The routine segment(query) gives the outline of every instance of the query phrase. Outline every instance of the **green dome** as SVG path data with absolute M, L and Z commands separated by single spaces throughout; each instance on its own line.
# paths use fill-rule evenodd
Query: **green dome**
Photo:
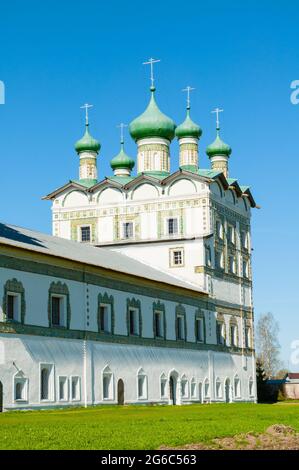
M 75 145 L 75 149 L 77 153 L 80 153 L 84 151 L 92 151 L 98 153 L 101 147 L 100 143 L 90 135 L 89 130 L 88 128 L 89 124 L 86 124 L 86 128 L 84 136 L 79 140 L 77 141 Z
M 110 163 L 110 165 L 113 170 L 122 169 L 127 169 L 132 170 L 136 162 L 125 153 L 124 148 L 123 142 L 121 142 L 121 149 L 118 155 L 113 158 Z
M 217 134 L 216 138 L 213 143 L 208 146 L 206 150 L 207 156 L 211 157 L 219 155 L 223 155 L 229 157 L 231 153 L 231 147 L 222 141 L 219 136 L 219 129 L 217 129 Z
M 173 120 L 160 111 L 156 103 L 154 94 L 155 88 L 151 86 L 151 98 L 149 104 L 144 113 L 132 121 L 129 127 L 129 130 L 132 138 L 136 141 L 143 138 L 152 137 L 159 137 L 164 138 L 170 141 L 174 138 L 176 125 Z
M 187 108 L 187 115 L 185 121 L 176 128 L 175 133 L 175 134 L 178 139 L 186 137 L 193 137 L 199 139 L 202 134 L 202 130 L 201 129 L 198 125 L 194 123 L 190 117 L 190 108 Z

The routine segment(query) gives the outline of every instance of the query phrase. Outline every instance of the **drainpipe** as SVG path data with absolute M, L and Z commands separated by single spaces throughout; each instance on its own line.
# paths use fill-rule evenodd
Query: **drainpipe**
M 83 345 L 83 376 L 84 398 L 84 407 L 87 408 L 87 338 L 87 334 L 86 329 L 87 327 L 88 315 L 87 296 L 87 291 L 86 274 L 84 269 L 83 274 L 84 291 L 85 311 L 85 323 Z

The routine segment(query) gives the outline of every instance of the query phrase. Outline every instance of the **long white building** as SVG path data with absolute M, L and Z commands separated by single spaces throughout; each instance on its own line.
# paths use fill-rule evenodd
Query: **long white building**
M 216 140 L 206 149 L 212 165 L 209 169 L 201 169 L 198 148 L 202 129 L 191 120 L 189 99 L 186 120 L 179 126 L 159 110 L 155 100 L 155 89 L 152 85 L 149 105 L 141 116 L 132 121 L 129 130 L 137 145 L 137 175 L 131 174 L 135 163 L 125 152 L 122 135 L 120 153 L 110 161 L 114 175 L 98 179 L 97 160 L 101 144 L 90 135 L 88 119 L 84 136 L 76 144 L 79 161 L 79 180 L 72 180 L 47 196 L 53 203 L 53 237 L 5 225 L 1 226 L 0 287 L 3 293 L 3 304 L 0 310 L 0 401 L 2 409 L 109 403 L 177 403 L 228 401 L 256 401 L 253 326 L 250 217 L 255 203 L 248 186 L 240 185 L 236 179 L 229 176 L 230 147 L 221 140 L 218 117 Z M 179 169 L 170 172 L 170 144 L 175 135 L 179 142 Z

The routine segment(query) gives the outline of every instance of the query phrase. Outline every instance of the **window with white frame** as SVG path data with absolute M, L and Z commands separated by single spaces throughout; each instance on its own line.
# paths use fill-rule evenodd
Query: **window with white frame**
M 109 367 L 108 366 L 104 369 L 102 377 L 103 397 L 104 400 L 113 400 L 113 375 Z
M 217 344 L 221 345 L 225 345 L 225 325 L 224 321 L 220 320 L 221 321 L 217 321 L 216 326 L 217 340 Z
M 218 377 L 216 380 L 216 398 L 218 399 L 222 398 L 222 384 L 220 379 Z
M 20 313 L 21 299 L 21 295 L 18 293 L 8 292 L 6 296 L 6 302 L 7 308 L 6 312 L 7 314 L 7 319 L 13 321 L 20 321 Z
M 80 389 L 80 377 L 76 376 L 72 376 L 71 379 L 71 397 L 72 401 L 80 401 L 81 390 Z
M 90 242 L 91 240 L 91 226 L 89 225 L 85 225 L 87 226 L 80 226 L 79 229 L 80 241 L 84 243 L 85 242 Z
M 208 379 L 206 379 L 204 383 L 204 398 L 207 399 L 210 397 L 210 384 Z
M 196 399 L 197 398 L 196 387 L 196 382 L 194 376 L 191 381 L 191 397 L 192 399 Z
M 51 364 L 41 364 L 40 367 L 40 397 L 41 401 L 45 400 L 46 401 L 53 401 L 54 397 L 54 382 L 53 384 L 54 376 L 53 365 Z
M 138 399 L 147 399 L 147 378 L 145 373 L 143 369 L 140 369 L 137 376 L 137 389 Z
M 235 347 L 238 346 L 238 329 L 236 324 L 232 323 L 230 326 L 230 332 L 231 346 Z
M 132 335 L 139 335 L 140 333 L 139 316 L 140 314 L 139 309 L 133 308 L 129 308 L 129 313 L 128 311 L 129 319 L 129 334 Z
M 243 276 L 246 278 L 248 278 L 248 261 L 244 259 L 243 258 L 242 264 L 243 272 Z
M 228 242 L 232 243 L 233 245 L 235 242 L 235 230 L 233 226 L 229 225 L 228 224 L 227 230 L 227 234 Z
M 182 248 L 174 248 L 170 249 L 170 267 L 176 267 L 183 266 L 184 264 L 184 249 Z
M 111 305 L 107 305 L 101 304 L 99 308 L 99 320 L 100 332 L 107 333 L 111 333 Z
M 228 260 L 228 267 L 229 273 L 234 274 L 236 274 L 236 264 L 235 257 L 233 255 L 229 255 Z
M 168 235 L 174 235 L 178 234 L 178 219 L 176 218 L 168 218 L 167 221 L 167 231 Z
M 185 319 L 184 315 L 178 314 L 177 315 L 176 321 L 177 323 L 177 339 L 180 340 L 185 340 Z
M 52 326 L 56 326 L 63 327 L 65 326 L 65 315 L 66 297 L 62 295 L 58 295 L 54 294 L 52 295 L 51 296 L 51 322 Z
M 252 341 L 251 336 L 251 328 L 247 326 L 246 328 L 245 326 L 245 347 L 247 348 L 251 348 Z
M 234 379 L 234 394 L 235 398 L 240 398 L 241 396 L 241 384 L 240 379 L 237 374 Z
M 24 377 L 23 373 L 20 371 L 14 378 L 14 397 L 15 401 L 27 401 L 28 399 L 28 379 Z
M 126 239 L 130 239 L 134 237 L 134 226 L 133 222 L 125 222 L 122 224 L 123 234 L 123 238 Z
M 167 398 L 167 379 L 164 373 L 161 375 L 160 382 L 160 392 L 161 398 Z
M 66 376 L 59 376 L 58 381 L 59 400 L 60 401 L 68 401 L 68 380 Z
M 183 377 L 181 379 L 181 397 L 186 399 L 187 397 L 188 399 L 188 381 L 186 376 L 184 374 Z
M 164 313 L 160 311 L 155 311 L 154 314 L 154 331 L 155 337 L 160 338 L 164 337 Z
M 215 267 L 218 269 L 223 269 L 224 267 L 224 256 L 222 251 L 216 250 L 215 251 Z
M 210 267 L 212 263 L 211 254 L 211 250 L 210 246 L 205 246 L 205 262 L 206 266 Z
M 218 238 L 223 239 L 223 225 L 221 221 L 217 220 L 216 223 L 216 233 L 218 237 Z
M 202 317 L 196 317 L 195 322 L 195 333 L 196 341 L 199 342 L 204 342 L 205 335 L 204 334 L 204 318 Z
M 241 247 L 244 249 L 248 249 L 248 233 L 245 231 L 241 231 L 240 235 L 241 241 Z

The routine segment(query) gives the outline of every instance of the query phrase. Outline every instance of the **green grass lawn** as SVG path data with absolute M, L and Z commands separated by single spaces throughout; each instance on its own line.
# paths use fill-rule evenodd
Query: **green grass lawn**
M 0 449 L 112 449 L 157 449 L 160 445 L 176 446 L 188 443 L 203 442 L 208 442 L 217 437 L 232 436 L 236 434 L 250 432 L 262 432 L 272 424 L 284 424 L 292 426 L 299 432 L 299 406 L 290 404 L 285 405 L 239 404 L 210 404 L 212 405 L 166 406 L 128 406 L 122 407 L 114 406 L 44 411 L 0 413 Z

